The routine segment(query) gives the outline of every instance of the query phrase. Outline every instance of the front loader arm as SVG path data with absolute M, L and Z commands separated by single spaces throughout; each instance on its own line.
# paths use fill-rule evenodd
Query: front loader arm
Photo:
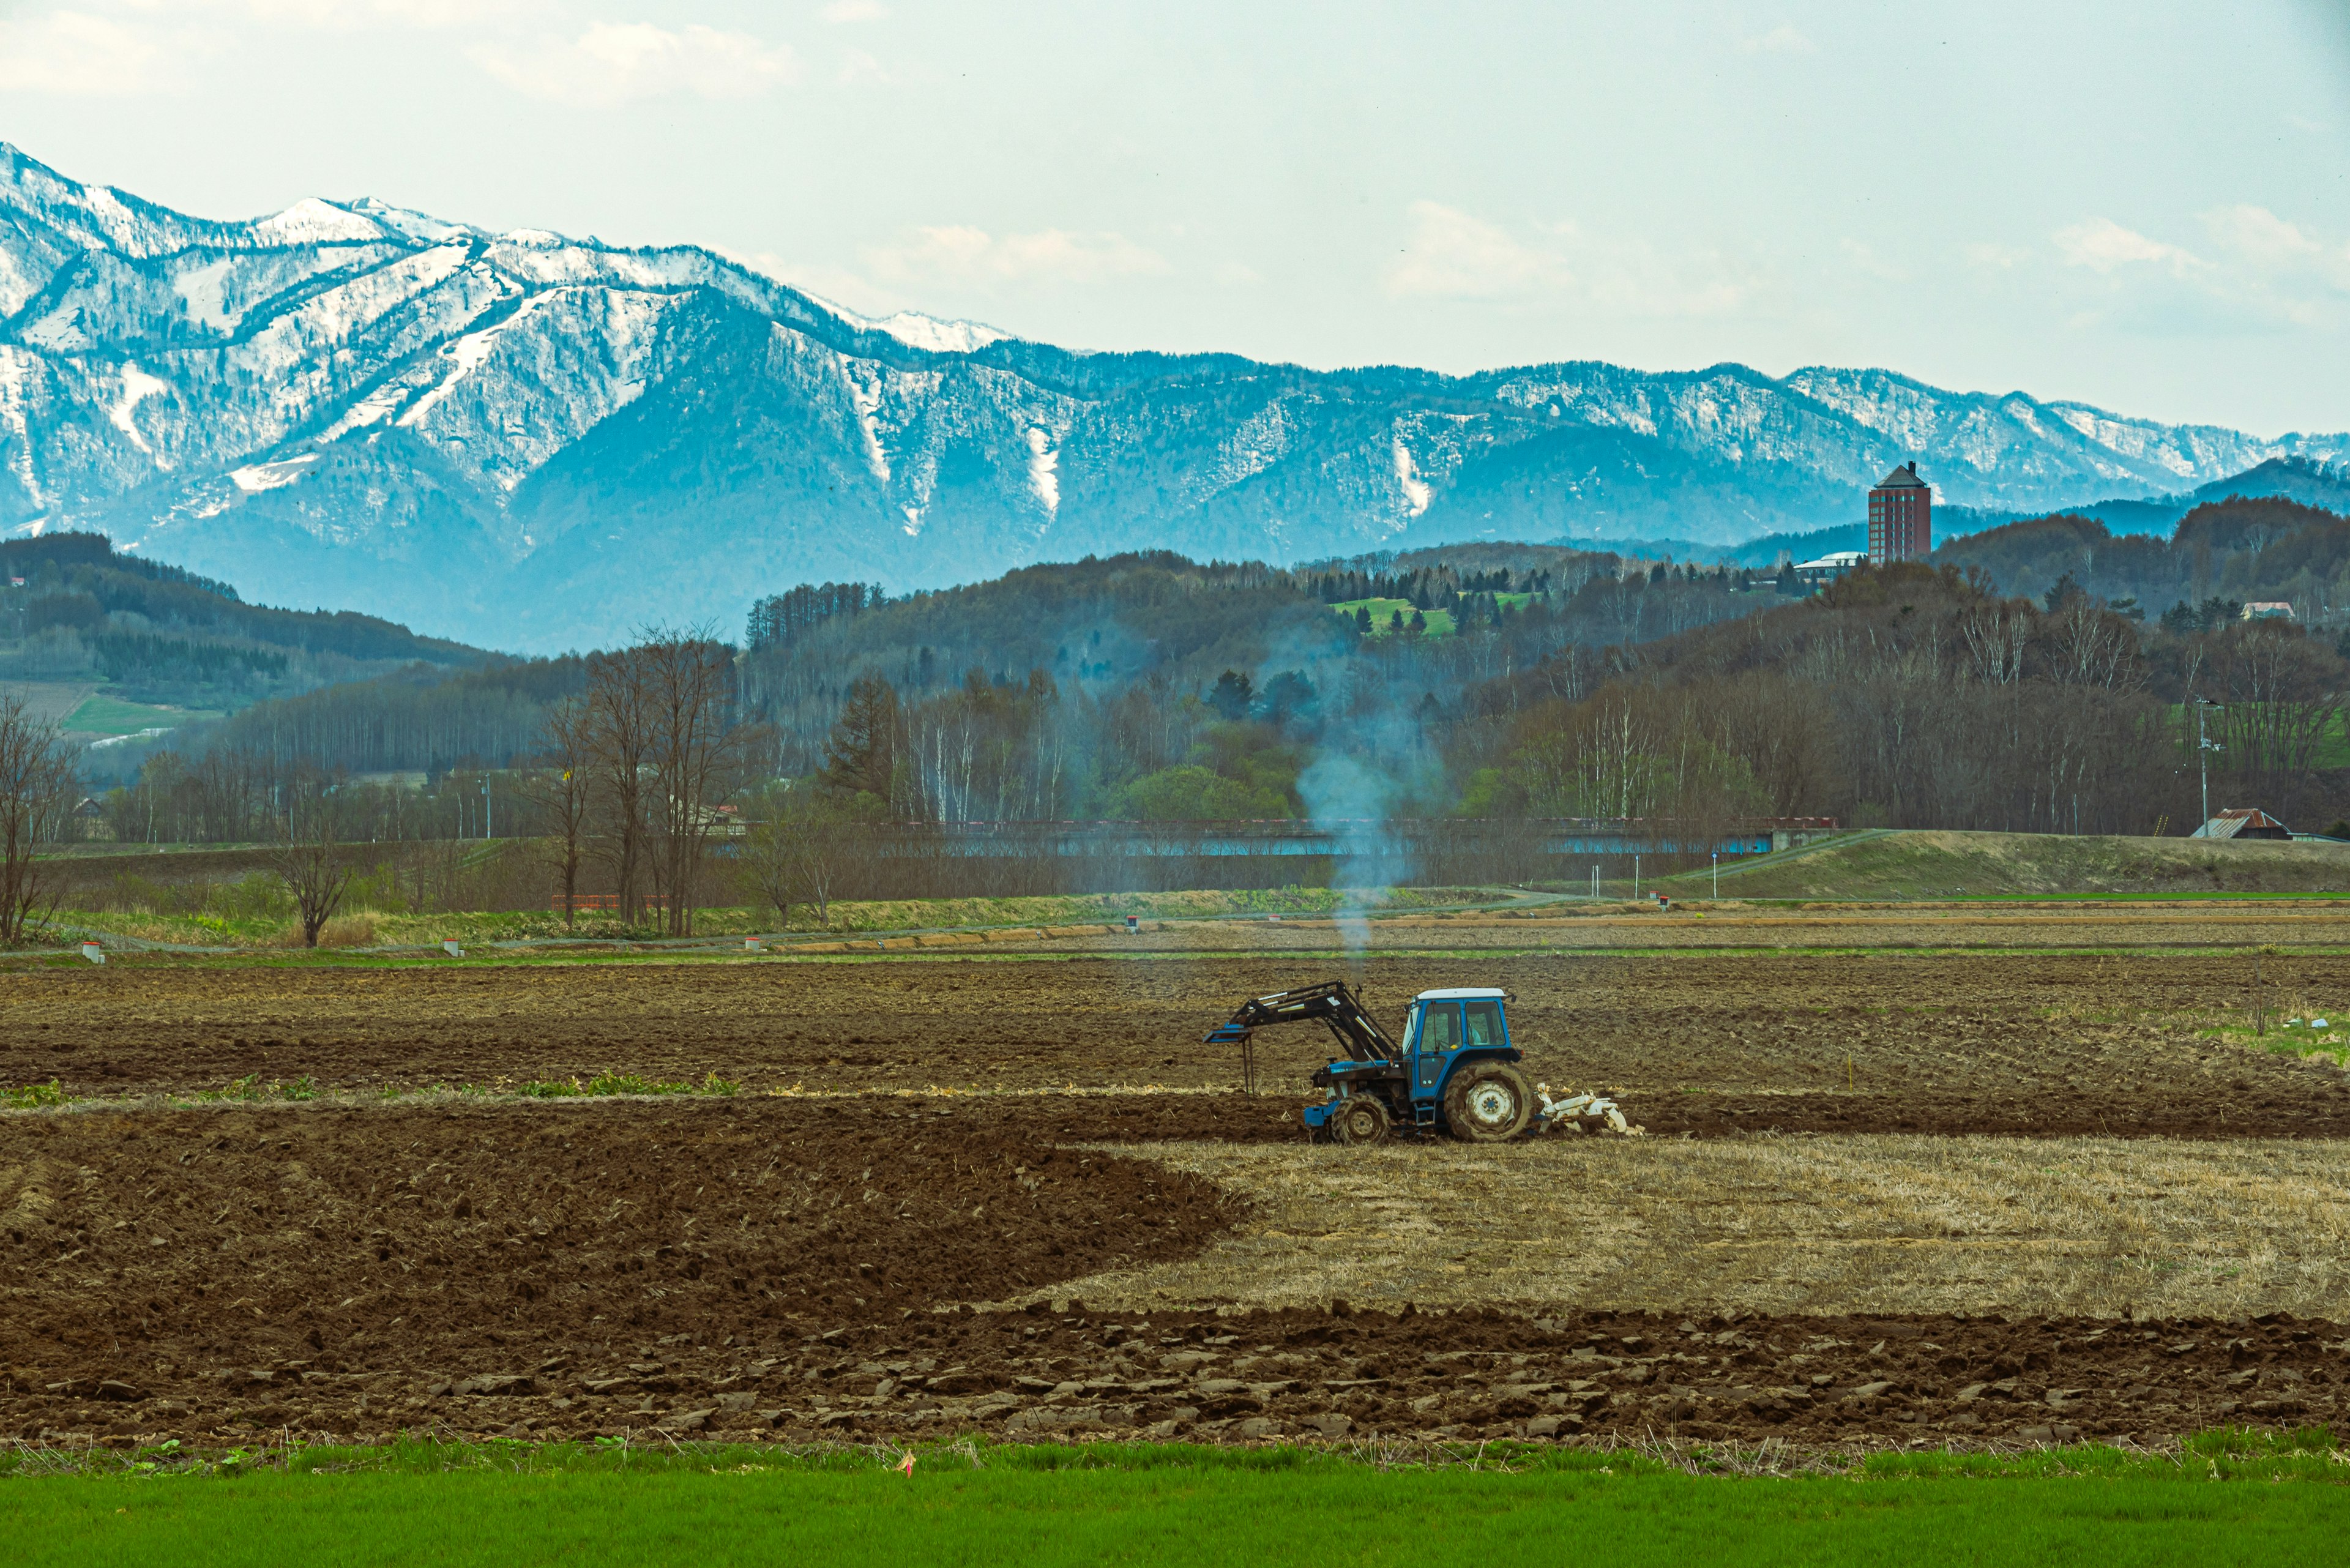
M 1403 1049 L 1374 1020 L 1352 988 L 1343 981 L 1329 982 L 1248 1000 L 1238 1008 L 1229 1021 L 1204 1035 L 1203 1044 L 1240 1045 L 1242 1051 L 1244 1083 L 1249 1093 L 1254 1093 L 1253 1035 L 1257 1027 L 1318 1019 L 1325 1023 L 1352 1061 L 1400 1063 Z

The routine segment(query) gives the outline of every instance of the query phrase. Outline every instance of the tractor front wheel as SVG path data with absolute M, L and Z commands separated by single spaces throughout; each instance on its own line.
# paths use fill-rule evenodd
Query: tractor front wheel
M 1496 1062 L 1473 1065 L 1455 1072 L 1446 1088 L 1442 1108 L 1451 1137 L 1468 1142 L 1501 1142 L 1523 1134 L 1533 1119 L 1534 1096 L 1525 1077 L 1507 1063 Z
M 1365 1147 L 1384 1143 L 1390 1133 L 1391 1119 L 1385 1103 L 1366 1093 L 1348 1096 L 1330 1116 L 1326 1124 L 1336 1143 L 1353 1147 Z

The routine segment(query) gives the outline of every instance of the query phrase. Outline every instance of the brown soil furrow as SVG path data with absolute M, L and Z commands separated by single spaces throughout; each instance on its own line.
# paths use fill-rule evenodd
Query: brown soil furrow
M 189 1093 L 252 1075 L 346 1091 L 593 1076 L 604 1070 L 695 1082 L 712 1071 L 754 1089 L 1206 1087 L 1233 1083 L 1238 1063 L 1198 1041 L 1243 997 L 1329 977 L 1326 961 L 1206 955 L 1137 961 L 618 963 L 484 968 L 112 966 L 0 973 L 0 1085 L 58 1080 L 74 1094 Z M 1535 1077 L 1622 1094 L 1655 1131 L 1943 1129 L 2339 1134 L 2350 1126 L 2350 1079 L 2330 1056 L 2316 1064 L 2199 1036 L 2199 1023 L 2242 1017 L 2254 993 L 2244 961 L 2220 958 L 1794 955 L 1370 959 L 1362 974 L 1375 1009 L 1391 1020 L 1419 988 L 1490 981 L 1513 992 L 1513 1024 Z M 2350 1013 L 2350 959 L 2283 955 L 2262 960 L 2262 994 L 2272 1015 L 2303 1008 Z M 1329 1043 L 1303 1027 L 1259 1037 L 1267 1085 L 1299 1094 Z

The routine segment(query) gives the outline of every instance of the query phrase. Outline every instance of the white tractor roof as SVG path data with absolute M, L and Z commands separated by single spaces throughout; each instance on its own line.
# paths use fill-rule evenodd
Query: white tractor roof
M 1507 993 L 1501 988 L 1471 987 L 1428 990 L 1419 993 L 1416 1000 L 1424 1001 L 1478 999 L 1504 999 Z

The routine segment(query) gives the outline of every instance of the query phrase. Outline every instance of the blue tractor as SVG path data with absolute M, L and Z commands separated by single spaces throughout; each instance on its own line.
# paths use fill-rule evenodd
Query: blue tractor
M 1308 1134 L 1316 1141 L 1373 1146 L 1395 1136 L 1448 1135 L 1461 1141 L 1499 1142 L 1589 1119 L 1612 1131 L 1632 1133 L 1614 1102 L 1588 1094 L 1554 1102 L 1545 1085 L 1531 1085 L 1517 1065 L 1523 1054 L 1511 1041 L 1506 1015 L 1510 994 L 1497 988 L 1459 988 L 1422 991 L 1412 1002 L 1399 1043 L 1380 1027 L 1350 985 L 1331 982 L 1252 999 L 1205 1037 L 1206 1044 L 1239 1046 L 1245 1089 L 1255 1092 L 1253 1033 L 1267 1025 L 1320 1019 L 1347 1054 L 1315 1071 L 1311 1081 L 1328 1096 L 1301 1113 Z

